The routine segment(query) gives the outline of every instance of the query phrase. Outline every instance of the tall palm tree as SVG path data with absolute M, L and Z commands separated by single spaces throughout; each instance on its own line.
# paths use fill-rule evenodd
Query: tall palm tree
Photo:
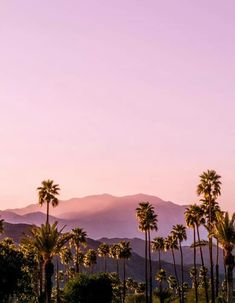
M 126 260 L 130 259 L 131 257 L 131 251 L 130 242 L 122 241 L 121 240 L 119 244 L 120 248 L 120 259 L 124 260 L 123 261 L 123 303 L 125 302 L 126 292 Z
M 96 265 L 97 263 L 97 254 L 96 250 L 92 249 L 89 249 L 86 253 L 84 259 L 84 263 L 85 267 L 86 267 L 90 268 L 90 272 L 93 273 L 95 263 Z
M 197 209 L 197 205 L 195 203 L 194 205 L 190 205 L 190 206 L 186 208 L 185 213 L 185 219 L 187 227 L 192 228 L 193 230 L 193 241 L 194 259 L 194 266 L 193 270 L 194 276 L 193 274 L 194 281 L 195 295 L 195 299 L 196 303 L 198 303 L 198 285 L 197 276 L 196 257 L 196 222 L 197 218 L 195 213 L 195 209 Z
M 177 284 L 178 290 L 179 288 L 179 281 L 176 266 L 175 254 L 174 251 L 179 249 L 178 242 L 175 236 L 171 234 L 165 239 L 164 243 L 165 245 L 165 251 L 166 251 L 170 250 L 172 254 L 173 264 L 175 276 Z M 181 303 L 181 298 L 180 291 L 179 289 L 179 297 Z
M 67 276 L 68 278 L 69 266 L 70 263 L 73 259 L 73 255 L 70 248 L 67 246 L 64 247 L 63 246 L 59 253 L 60 261 L 66 268 L 64 276 Z
M 159 272 L 162 267 L 161 262 L 161 252 L 164 251 L 165 247 L 165 242 L 163 237 L 155 237 L 152 241 L 151 243 L 152 247 L 152 251 L 158 253 L 159 270 Z
M 70 246 L 75 248 L 75 267 L 76 273 L 78 273 L 80 269 L 79 266 L 80 262 L 79 261 L 80 248 L 81 244 L 83 247 L 86 247 L 87 243 L 87 233 L 81 228 L 77 227 L 77 228 L 72 229 L 70 233 L 71 237 L 70 242 Z
M 231 218 L 230 217 L 227 211 L 226 213 L 217 213 L 217 224 L 213 226 L 213 231 L 212 229 L 211 235 L 212 235 L 217 238 L 224 251 L 224 262 L 226 266 L 226 270 L 227 278 L 226 276 L 227 288 L 227 303 L 229 303 L 232 301 L 233 285 L 233 269 L 235 264 L 234 260 L 234 256 L 232 254 L 233 249 L 235 246 L 235 214 L 234 212 Z
M 197 192 L 198 196 L 202 196 L 202 197 L 204 201 L 208 206 L 208 213 L 209 213 L 207 225 L 210 231 L 213 227 L 212 220 L 212 205 L 213 201 L 216 201 L 217 197 L 221 195 L 221 176 L 218 175 L 215 170 L 206 170 L 208 171 L 202 173 L 200 176 L 200 182 L 197 187 Z M 214 276 L 213 251 L 213 247 L 212 238 L 210 235 L 209 240 L 209 244 L 210 266 L 210 270 L 211 292 L 211 303 L 215 303 L 215 297 Z
M 136 209 L 136 215 L 139 225 L 138 227 L 140 231 L 145 233 L 145 266 L 146 298 L 146 303 L 152 303 L 152 272 L 151 251 L 151 247 L 150 232 L 153 230 L 157 231 L 157 216 L 154 211 L 154 207 L 148 202 L 140 202 L 138 207 Z M 149 301 L 148 298 L 148 264 L 149 266 Z
M 174 226 L 173 225 L 172 234 L 177 240 L 179 244 L 181 259 L 181 299 L 182 303 L 184 303 L 184 286 L 183 288 L 184 282 L 184 272 L 183 257 L 182 246 L 182 242 L 187 239 L 186 228 L 184 225 L 178 224 Z
M 210 216 L 209 210 L 208 203 L 207 201 L 202 199 L 202 204 L 201 206 L 204 212 L 204 214 L 205 220 L 204 225 L 210 234 L 210 232 L 214 225 L 217 224 L 217 218 L 216 213 L 221 211 L 219 204 L 213 199 L 211 202 L 211 219 L 210 224 L 208 224 L 209 220 L 209 214 Z M 217 239 L 216 242 L 216 256 L 215 275 L 215 293 L 216 297 L 218 296 L 219 286 L 219 244 Z
M 54 184 L 54 181 L 52 180 L 44 180 L 43 182 L 42 180 L 41 186 L 37 188 L 38 192 L 39 204 L 41 206 L 44 204 L 46 204 L 47 209 L 46 218 L 46 225 L 50 224 L 49 223 L 49 206 L 51 203 L 52 207 L 54 207 L 58 206 L 59 202 L 57 197 L 59 194 L 60 189 L 58 184 Z
M 57 226 L 57 221 L 53 225 L 47 224 L 46 225 L 42 224 L 41 227 L 32 227 L 32 236 L 26 238 L 26 241 L 35 247 L 43 260 L 43 265 L 45 277 L 45 285 L 46 303 L 51 303 L 52 283 L 52 278 L 54 271 L 54 265 L 52 260 L 55 255 L 58 255 L 62 247 L 69 241 L 70 237 L 68 233 L 62 235 L 62 230 L 58 231 Z
M 197 206 L 199 205 L 194 204 L 194 208 L 195 222 L 197 237 L 198 240 L 196 245 L 194 246 L 199 246 L 201 262 L 202 270 L 203 273 L 206 273 L 207 271 L 205 268 L 204 259 L 203 255 L 202 246 L 204 246 L 204 244 L 201 240 L 199 227 L 202 225 L 204 226 L 205 224 L 204 212 L 203 207 Z M 208 286 L 207 279 L 206 275 L 203 275 L 203 281 L 205 293 L 206 303 L 209 303 Z
M 119 244 L 114 244 L 110 246 L 109 252 L 109 256 L 114 259 L 116 260 L 116 271 L 119 278 L 119 266 L 120 252 L 120 248 Z
M 110 248 L 108 244 L 106 243 L 101 243 L 98 248 L 97 253 L 98 251 L 98 256 L 102 258 L 104 258 L 104 272 L 108 271 L 107 270 L 107 258 L 109 255 L 109 250 Z

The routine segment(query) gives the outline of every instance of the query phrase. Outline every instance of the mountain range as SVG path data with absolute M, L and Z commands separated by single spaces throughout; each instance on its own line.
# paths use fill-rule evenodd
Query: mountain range
M 173 225 L 178 224 L 185 224 L 184 217 L 185 205 L 179 205 L 169 201 L 165 201 L 155 196 L 151 195 L 141 194 L 118 197 L 106 194 L 96 195 L 79 198 L 73 198 L 68 200 L 60 201 L 58 206 L 55 208 L 50 207 L 50 222 L 58 221 L 59 227 L 66 226 L 65 230 L 69 230 L 78 226 L 87 231 L 88 236 L 94 239 L 98 239 L 103 237 L 112 238 L 143 238 L 143 234 L 138 231 L 138 224 L 135 215 L 135 210 L 139 202 L 147 201 L 153 205 L 158 216 L 158 231 L 153 233 L 153 236 L 167 236 L 171 230 Z M 34 224 L 38 225 L 44 223 L 46 219 L 46 206 L 40 206 L 37 204 L 31 204 L 23 208 L 9 209 L 0 211 L 0 217 L 10 223 L 19 223 Z M 185 244 L 192 244 L 192 234 L 190 230 L 188 233 L 188 240 Z M 205 233 L 202 229 L 202 233 L 205 238 Z

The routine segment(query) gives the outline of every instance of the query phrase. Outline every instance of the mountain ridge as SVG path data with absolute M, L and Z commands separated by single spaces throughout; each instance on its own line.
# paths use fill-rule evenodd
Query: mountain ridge
M 139 202 L 148 201 L 155 209 L 158 220 L 158 235 L 167 236 L 171 230 L 174 224 L 185 224 L 184 216 L 185 206 L 180 205 L 170 201 L 165 201 L 156 196 L 139 193 L 134 195 L 118 196 L 107 194 L 86 196 L 81 198 L 72 198 L 68 200 L 62 200 L 56 208 L 50 207 L 50 221 L 59 221 L 59 226 L 66 225 L 66 230 L 79 226 L 85 229 L 90 237 L 96 239 L 104 237 L 126 237 L 130 238 L 139 237 L 143 238 L 143 234 L 138 231 L 138 225 L 135 212 Z M 0 216 L 4 219 L 11 223 L 24 223 L 40 225 L 45 222 L 46 205 L 41 207 L 37 204 L 31 204 L 22 208 L 8 209 L 4 211 L 0 211 Z M 191 244 L 192 239 L 191 232 L 188 232 L 189 237 L 188 244 Z

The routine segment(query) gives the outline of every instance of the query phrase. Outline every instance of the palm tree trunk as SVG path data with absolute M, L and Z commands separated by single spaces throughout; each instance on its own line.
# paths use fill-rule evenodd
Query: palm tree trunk
M 225 252 L 223 249 L 223 253 L 224 263 L 223 261 L 224 269 L 224 273 L 225 281 L 227 284 L 227 270 L 225 262 Z
M 40 256 L 39 265 L 39 295 L 42 296 L 43 288 L 43 261 Z
M 216 297 L 218 297 L 219 287 L 219 243 L 217 238 L 216 249 L 216 269 L 215 267 L 216 273 L 216 280 L 215 287 L 216 285 L 215 289 Z
M 152 280 L 152 268 L 151 253 L 151 247 L 150 234 L 150 230 L 148 230 L 148 244 L 149 260 L 149 290 L 150 294 L 149 299 L 149 303 L 152 303 L 152 287 L 153 289 Z
M 106 256 L 104 256 L 104 271 L 106 274 L 107 268 Z
M 47 209 L 46 220 L 46 224 L 48 227 L 49 223 L 49 202 L 47 202 Z
M 76 273 L 79 273 L 79 264 L 78 257 L 79 249 L 77 245 L 76 248 L 76 262 L 75 267 Z
M 232 266 L 230 265 L 225 266 L 227 267 L 227 295 L 227 303 L 231 303 L 232 302 L 233 290 L 233 264 Z
M 215 303 L 215 296 L 214 279 L 214 272 L 213 255 L 213 247 L 212 238 L 210 235 L 209 240 L 209 247 L 210 265 L 210 273 L 211 291 L 211 303 Z M 209 195 L 209 223 L 209 228 L 211 228 L 212 218 L 212 211 L 211 198 Z
M 209 240 L 209 248 L 210 264 L 210 276 L 211 292 L 211 303 L 215 303 L 215 299 L 214 282 L 214 272 L 213 255 L 213 248 L 212 237 L 210 237 Z
M 116 269 L 118 277 L 119 277 L 119 262 L 117 257 L 116 262 Z
M 180 303 L 181 303 L 182 299 L 181 301 L 181 294 L 179 284 L 178 273 L 177 275 L 176 264 L 174 250 L 172 247 L 171 249 L 173 260 L 173 264 L 174 268 L 175 276 L 177 282 L 177 286 L 179 294 L 179 299 Z
M 158 249 L 158 253 L 159 265 L 159 272 L 162 267 L 161 264 L 161 253 L 160 249 Z
M 148 303 L 148 253 L 147 255 L 148 250 L 147 235 L 147 231 L 145 231 L 145 299 L 146 303 Z
M 126 290 L 126 274 L 125 261 L 125 257 L 123 260 L 123 303 L 125 302 Z
M 45 263 L 45 287 L 46 303 L 50 303 L 51 302 L 52 286 L 52 277 L 54 273 L 54 266 L 51 260 L 49 258 Z
M 182 303 L 184 303 L 184 291 L 183 287 L 184 279 L 184 272 L 183 259 L 183 255 L 181 243 L 179 240 L 180 251 L 181 259 L 181 291 Z
M 59 303 L 60 303 L 60 295 L 59 280 L 59 261 L 57 256 L 56 261 L 56 277 L 57 275 L 56 284 L 56 290 L 57 288 L 56 297 L 56 302 Z
M 205 275 L 203 277 L 204 282 L 204 286 L 206 301 L 206 303 L 209 303 L 208 287 L 207 283 L 207 279 Z M 203 268 L 205 268 L 204 263 L 204 259 L 201 245 L 200 245 L 199 245 L 200 254 L 201 260 L 201 264 Z M 199 232 L 199 228 L 198 224 L 196 224 L 197 233 L 198 241 L 200 242 L 198 243 L 201 244 L 200 234 Z
M 193 238 L 194 246 L 194 275 L 195 273 L 194 279 L 195 295 L 195 299 L 196 303 L 198 303 L 198 290 L 197 275 L 196 259 L 196 245 L 195 247 L 196 239 L 196 235 L 195 224 L 193 227 L 193 236 L 194 240 Z

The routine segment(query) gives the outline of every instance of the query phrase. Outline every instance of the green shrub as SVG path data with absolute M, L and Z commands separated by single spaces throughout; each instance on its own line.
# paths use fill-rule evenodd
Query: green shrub
M 82 274 L 78 274 L 75 278 L 71 280 L 65 285 L 64 292 L 64 298 L 67 303 L 112 303 L 112 283 L 110 278 L 108 274 L 101 273 L 103 274 L 88 275 Z
M 125 303 L 145 303 L 145 294 L 135 294 L 131 295 L 128 295 L 126 298 Z

